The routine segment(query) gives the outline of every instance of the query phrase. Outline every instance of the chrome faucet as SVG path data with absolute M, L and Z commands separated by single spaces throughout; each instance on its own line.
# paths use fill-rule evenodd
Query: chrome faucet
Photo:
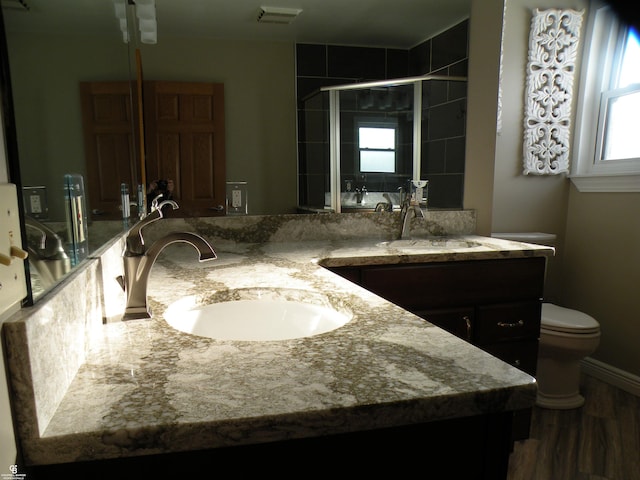
M 424 213 L 416 199 L 412 199 L 409 192 L 404 193 L 404 187 L 399 187 L 401 199 L 401 222 L 402 226 L 400 235 L 400 239 L 408 238 L 411 224 L 411 219 L 416 218 L 420 218 L 424 219 Z
M 171 205 L 174 210 L 180 207 L 170 199 L 160 203 L 156 209 L 139 222 L 130 230 L 126 240 L 126 246 L 123 254 L 124 270 L 124 276 L 118 276 L 118 281 L 126 293 L 126 306 L 123 320 L 150 318 L 151 312 L 147 302 L 147 288 L 150 271 L 157 258 L 164 248 L 173 243 L 182 242 L 192 245 L 199 253 L 199 262 L 216 259 L 217 255 L 209 243 L 203 238 L 198 235 L 188 232 L 172 232 L 157 240 L 147 249 L 145 246 L 142 228 L 149 224 L 162 218 L 162 208 L 167 204 Z
M 39 239 L 36 245 L 28 241 L 29 260 L 33 265 L 39 274 L 44 288 L 47 288 L 69 272 L 71 268 L 71 260 L 65 251 L 62 238 L 50 228 L 32 217 L 25 215 L 25 227 L 38 233 Z
M 389 194 L 384 192 L 383 197 L 387 200 L 386 202 L 382 201 L 377 203 L 374 210 L 376 212 L 392 212 L 393 210 L 393 203 Z
M 364 197 L 369 194 L 368 193 L 366 186 L 362 186 L 361 188 L 357 188 L 355 189 L 356 203 L 359 204 L 363 204 L 364 202 Z

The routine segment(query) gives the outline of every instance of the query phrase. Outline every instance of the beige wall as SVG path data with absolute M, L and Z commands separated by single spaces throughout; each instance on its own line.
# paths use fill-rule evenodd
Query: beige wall
M 637 376 L 640 375 L 640 193 L 581 193 L 572 185 L 569 196 L 563 274 L 565 284 L 562 297 L 566 306 L 584 311 L 598 320 L 601 326 L 601 340 L 599 348 L 591 357 Z
M 496 126 L 497 113 L 500 51 L 500 34 L 502 27 L 503 0 L 472 0 L 471 7 L 469 41 L 469 58 L 467 108 L 466 153 L 464 195 L 464 208 L 476 210 L 477 233 L 487 235 L 491 232 L 494 174 Z
M 533 9 L 564 8 L 583 9 L 588 4 L 587 0 L 506 0 L 505 21 L 503 43 L 502 98 L 501 127 L 496 138 L 496 153 L 494 169 L 493 208 L 491 232 L 545 232 L 557 234 L 556 257 L 549 262 L 545 294 L 547 301 L 561 302 L 562 280 L 560 276 L 560 266 L 562 261 L 568 194 L 570 182 L 567 175 L 523 175 L 523 137 L 524 101 L 530 24 Z M 579 73 L 574 79 L 578 81 Z
M 85 174 L 84 147 L 79 89 L 79 81 L 126 81 L 129 77 L 127 48 L 113 39 L 96 36 L 82 37 L 73 36 L 22 34 L 8 31 L 7 36 L 21 173 L 22 184 L 26 186 L 45 185 L 47 189 L 51 220 L 65 221 L 63 190 L 63 176 L 67 173 Z
M 636 376 L 640 375 L 640 351 L 637 346 L 640 335 L 640 297 L 638 290 L 640 279 L 640 193 L 579 193 L 566 175 L 552 176 L 522 176 L 522 136 L 524 112 L 523 104 L 530 20 L 532 8 L 562 8 L 587 9 L 587 0 L 507 0 L 502 85 L 502 128 L 497 137 L 493 184 L 492 231 L 540 231 L 558 234 L 557 252 L 547 276 L 546 299 L 568 307 L 578 309 L 594 316 L 601 323 L 602 337 L 599 348 L 591 357 Z M 578 61 L 575 80 L 576 93 L 579 87 L 580 65 Z M 586 10 L 583 27 L 586 23 Z

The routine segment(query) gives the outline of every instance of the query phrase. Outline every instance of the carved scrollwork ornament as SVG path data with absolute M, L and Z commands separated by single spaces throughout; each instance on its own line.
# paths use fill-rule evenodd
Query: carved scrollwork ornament
M 573 94 L 573 86 L 575 65 L 584 11 L 551 9 L 545 10 L 534 9 L 531 23 L 525 95 L 524 143 L 524 174 L 534 174 L 539 175 L 564 173 L 569 171 L 570 128 L 571 105 Z

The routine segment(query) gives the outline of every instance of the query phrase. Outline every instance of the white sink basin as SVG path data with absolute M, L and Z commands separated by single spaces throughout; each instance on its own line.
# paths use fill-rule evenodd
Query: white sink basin
M 197 304 L 194 297 L 187 297 L 169 306 L 164 315 L 165 320 L 174 328 L 183 332 L 219 340 L 264 341 L 285 340 L 312 336 L 332 331 L 348 323 L 352 317 L 351 313 L 333 308 L 325 297 L 312 296 L 309 302 L 298 298 L 306 295 L 289 293 L 297 291 L 284 290 L 290 294 L 275 294 L 270 290 L 265 296 L 263 289 L 251 295 L 247 289 L 239 296 L 248 298 L 205 304 Z
M 403 239 L 378 243 L 378 247 L 385 247 L 398 250 L 408 250 L 412 251 L 417 250 L 440 249 L 452 249 L 471 248 L 481 245 L 477 242 L 448 238 L 426 238 L 424 239 Z

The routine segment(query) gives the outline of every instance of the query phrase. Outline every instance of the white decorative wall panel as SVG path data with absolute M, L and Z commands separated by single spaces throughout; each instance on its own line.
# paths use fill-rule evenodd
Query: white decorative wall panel
M 575 64 L 582 21 L 583 11 L 550 9 L 544 10 L 534 9 L 531 25 L 525 97 L 524 144 L 524 174 L 561 174 L 569 171 L 570 122 Z

